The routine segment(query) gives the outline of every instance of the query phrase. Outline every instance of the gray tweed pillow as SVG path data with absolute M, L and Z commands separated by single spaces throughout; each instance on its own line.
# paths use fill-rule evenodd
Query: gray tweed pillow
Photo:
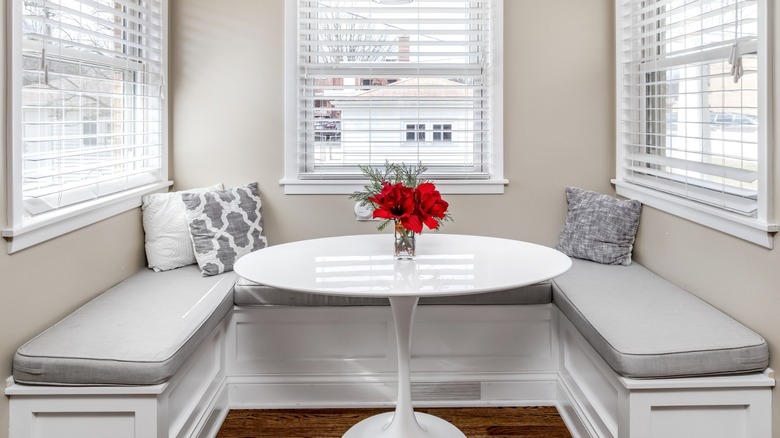
M 620 265 L 630 265 L 633 246 L 639 223 L 641 203 L 635 200 L 620 200 L 607 195 L 570 187 L 565 190 L 568 203 L 568 216 L 555 248 L 571 257 L 589 260 L 605 264 Z
M 264 231 L 261 210 L 262 205 L 257 183 L 252 183 L 242 187 L 198 193 L 182 193 L 182 199 L 184 203 L 196 260 L 204 276 L 210 276 L 233 270 L 234 263 L 240 256 L 268 246 Z

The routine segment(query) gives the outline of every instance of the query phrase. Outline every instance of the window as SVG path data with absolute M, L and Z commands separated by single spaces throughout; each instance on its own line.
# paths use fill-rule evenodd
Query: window
M 141 194 L 167 187 L 167 145 L 165 131 L 165 107 L 162 96 L 164 71 L 164 4 L 158 0 L 24 0 L 12 2 L 11 97 L 12 156 L 9 219 L 12 227 L 2 232 L 11 242 L 9 250 L 14 251 L 140 205 Z
M 382 166 L 385 162 L 424 163 L 429 169 L 427 177 L 435 179 L 444 192 L 501 193 L 506 182 L 503 178 L 501 70 L 501 19 L 502 1 L 436 0 L 416 0 L 385 2 L 374 0 L 287 0 L 288 53 L 285 179 L 285 193 L 348 193 L 361 187 L 363 175 L 358 165 Z M 325 137 L 319 121 L 326 117 L 338 124 L 337 134 Z
M 448 142 L 452 141 L 452 124 L 433 124 L 432 140 L 436 142 Z
M 770 233 L 777 232 L 777 226 L 771 223 L 768 138 L 771 125 L 767 112 L 768 79 L 767 18 L 766 0 L 620 0 L 618 4 L 618 155 L 616 184 L 618 193 L 672 213 L 768 247 L 773 243 Z
M 406 124 L 406 141 L 411 142 L 418 142 L 425 141 L 426 135 L 425 137 L 426 124 Z

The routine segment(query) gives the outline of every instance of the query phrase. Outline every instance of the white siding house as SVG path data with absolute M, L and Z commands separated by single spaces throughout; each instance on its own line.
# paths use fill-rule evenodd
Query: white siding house
M 473 88 L 451 80 L 436 78 L 415 78 L 402 80 L 348 97 L 332 101 L 333 106 L 340 112 L 340 142 L 333 143 L 329 159 L 342 164 L 356 164 L 373 162 L 390 161 L 412 163 L 421 161 L 430 167 L 473 165 L 478 144 L 483 130 L 479 123 L 478 112 L 486 109 L 474 107 Z

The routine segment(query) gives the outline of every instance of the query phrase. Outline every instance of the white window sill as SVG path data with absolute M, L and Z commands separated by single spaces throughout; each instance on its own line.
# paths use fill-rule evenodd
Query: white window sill
M 2 235 L 8 242 L 8 254 L 13 253 L 84 227 L 140 206 L 143 195 L 167 190 L 173 184 L 172 180 L 148 185 L 125 192 L 47 213 L 28 220 L 23 224 L 2 230 Z
M 731 213 L 702 204 L 682 199 L 677 197 L 623 181 L 617 180 L 612 180 L 618 195 L 637 200 L 649 206 L 753 243 L 771 249 L 773 246 L 774 234 L 780 229 L 777 224 L 768 223 L 760 220 Z
M 279 182 L 284 188 L 284 193 L 291 195 L 320 194 L 327 194 L 348 195 L 358 191 L 363 191 L 367 181 L 361 180 L 308 180 L 284 179 Z M 445 180 L 435 181 L 437 189 L 443 194 L 503 194 L 505 186 L 509 183 L 507 179 L 491 179 L 489 180 L 463 180 L 451 181 Z

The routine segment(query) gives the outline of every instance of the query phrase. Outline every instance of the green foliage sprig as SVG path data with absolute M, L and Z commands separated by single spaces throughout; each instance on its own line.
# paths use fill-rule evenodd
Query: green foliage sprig
M 421 176 L 429 169 L 421 163 L 414 166 L 408 166 L 404 163 L 391 163 L 387 160 L 383 167 L 375 167 L 368 165 L 359 165 L 358 167 L 369 180 L 368 184 L 364 185 L 364 190 L 354 192 L 349 198 L 356 201 L 362 206 L 369 206 L 373 210 L 376 206 L 369 198 L 373 197 L 381 193 L 383 189 L 383 182 L 388 182 L 391 186 L 401 182 L 405 187 L 417 188 L 421 183 L 431 182 Z M 378 227 L 379 232 L 383 230 L 393 221 L 389 220 L 383 220 Z M 445 217 L 438 221 L 441 222 L 453 220 L 448 212 Z
M 350 195 L 350 199 L 356 200 L 362 206 L 371 206 L 374 204 L 368 199 L 382 192 L 382 182 L 386 182 L 392 184 L 402 183 L 405 187 L 416 188 L 419 184 L 430 181 L 421 177 L 428 168 L 420 163 L 413 167 L 408 166 L 403 163 L 391 163 L 387 160 L 382 168 L 376 168 L 369 165 L 359 165 L 358 167 L 369 180 L 363 191 L 357 191 Z

